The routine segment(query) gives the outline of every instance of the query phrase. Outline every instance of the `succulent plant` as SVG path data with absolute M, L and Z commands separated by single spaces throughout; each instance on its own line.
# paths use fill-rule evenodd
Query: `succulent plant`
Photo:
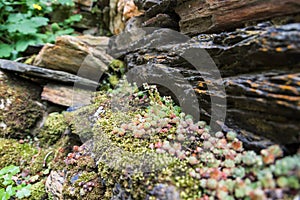
M 131 177 L 132 184 L 129 188 L 128 180 L 122 186 L 126 185 L 126 191 L 136 196 L 138 191 L 143 194 L 149 193 L 156 183 L 166 183 L 176 186 L 180 191 L 180 198 L 185 199 L 260 199 L 273 198 L 275 193 L 282 196 L 292 194 L 295 190 L 299 189 L 300 169 L 300 155 L 289 156 L 282 158 L 283 153 L 279 145 L 274 145 L 263 150 L 258 154 L 243 147 L 243 142 L 238 139 L 236 132 L 230 131 L 225 134 L 221 131 L 213 134 L 211 129 L 204 121 L 194 122 L 191 116 L 177 110 L 170 99 L 160 97 L 157 90 L 150 86 L 146 86 L 148 94 L 148 107 L 144 108 L 140 111 L 130 115 L 131 117 L 128 122 L 114 122 L 115 116 L 109 131 L 111 140 L 121 147 L 136 152 L 143 152 L 148 150 L 156 155 L 170 157 L 177 162 L 166 167 L 159 173 L 140 174 L 139 178 L 135 180 Z M 78 151 L 74 148 L 74 153 L 70 154 L 68 159 L 69 165 L 75 166 L 81 158 Z M 113 175 L 108 175 L 115 178 L 122 184 L 124 174 L 119 178 L 118 172 L 113 171 Z M 93 190 L 97 188 L 87 189 L 82 191 L 87 194 L 89 190 Z M 104 171 L 99 168 L 99 174 L 103 175 Z M 104 123 L 101 117 L 98 124 Z M 146 199 L 139 196 L 134 199 Z M 126 90 L 125 91 L 132 94 L 133 93 Z
M 236 132 L 232 131 L 228 131 L 230 132 L 227 132 L 226 137 L 229 141 L 233 141 L 236 137 L 237 136 Z

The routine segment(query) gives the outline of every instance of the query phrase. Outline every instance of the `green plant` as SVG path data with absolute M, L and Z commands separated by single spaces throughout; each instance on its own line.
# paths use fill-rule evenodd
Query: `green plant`
M 60 5 L 70 6 L 74 6 L 73 0 L 58 0 L 50 2 L 46 0 L 27 0 L 29 1 L 21 0 L 0 0 L 0 57 L 15 59 L 20 56 L 20 52 L 25 51 L 29 45 L 36 45 L 54 41 L 56 36 L 73 33 L 75 29 L 69 28 L 73 23 L 81 20 L 81 15 L 74 15 L 60 23 L 51 23 L 48 14 L 52 12 L 54 8 Z
M 24 198 L 25 197 L 29 197 L 31 193 L 30 189 L 31 185 L 32 184 L 26 184 L 25 182 L 21 182 L 21 183 L 17 185 L 14 180 L 17 180 L 17 176 L 16 175 L 20 172 L 20 168 L 17 166 L 11 165 L 6 167 L 5 167 L 0 170 L 0 199 L 3 200 L 7 200 L 11 198 L 12 197 L 16 197 L 20 199 Z M 16 181 L 19 182 L 19 180 Z

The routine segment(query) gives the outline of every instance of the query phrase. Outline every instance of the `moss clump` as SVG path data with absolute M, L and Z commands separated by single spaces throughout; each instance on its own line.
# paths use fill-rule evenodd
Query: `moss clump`
M 89 168 L 84 171 L 84 163 L 92 164 L 79 157 L 85 156 L 86 152 L 75 152 L 69 155 L 66 160 L 69 177 L 73 177 L 79 174 L 98 174 L 98 182 L 105 183 L 98 185 L 99 195 L 103 193 L 102 199 L 112 199 L 120 197 L 124 199 L 180 199 L 240 199 L 249 197 L 256 199 L 291 197 L 299 190 L 300 154 L 292 156 L 284 157 L 281 148 L 275 144 L 263 150 L 258 154 L 253 151 L 244 149 L 243 144 L 237 137 L 236 132 L 220 132 L 212 134 L 205 122 L 194 122 L 190 116 L 183 113 L 175 106 L 169 98 L 161 98 L 158 93 L 153 87 L 147 86 L 149 93 L 146 99 L 142 96 L 137 95 L 123 87 L 115 90 L 107 95 L 101 94 L 97 95 L 94 104 L 76 111 L 75 123 L 83 121 L 83 115 L 91 111 L 89 115 L 84 115 L 85 123 L 80 124 L 78 132 L 85 131 L 93 137 L 78 150 L 87 146 L 97 165 L 97 169 Z M 81 191 L 82 184 L 74 185 L 69 183 L 64 192 L 77 199 L 83 198 L 81 194 L 89 195 Z M 72 178 L 68 178 L 70 183 Z
M 17 141 L 13 139 L 6 139 L 0 138 L 0 166 L 4 167 L 5 166 L 12 165 L 19 166 L 23 169 L 28 169 L 30 174 L 34 175 L 39 172 L 43 170 L 44 159 L 49 150 L 47 151 L 36 147 L 31 144 L 25 143 L 26 144 L 21 144 Z
M 119 81 L 124 74 L 126 70 L 126 67 L 125 63 L 120 60 L 114 59 L 109 65 L 108 69 L 105 73 L 106 77 L 102 82 L 101 86 L 101 90 L 107 90 L 111 88 L 114 88 L 119 82 Z
M 24 166 L 27 164 L 31 162 L 32 157 L 38 153 L 38 149 L 29 144 L 21 144 L 15 140 L 13 139 L 6 139 L 0 138 L 0 166 L 5 166 L 12 165 L 19 166 L 23 165 Z
M 30 189 L 31 193 L 31 196 L 27 199 L 32 200 L 36 200 L 47 199 L 47 194 L 45 188 L 45 179 L 42 180 L 32 185 Z
M 66 130 L 68 129 L 68 125 L 63 114 L 61 114 L 56 112 L 49 114 L 49 115 L 46 120 L 43 127 L 42 128 L 37 135 L 42 145 L 49 146 L 55 144 Z
M 43 111 L 42 107 L 37 103 L 40 88 L 38 88 L 32 84 L 25 80 L 19 80 L 14 77 L 1 76 L 0 79 L 0 137 L 13 138 L 25 138 L 27 135 L 31 135 L 31 132 L 35 125 L 37 121 L 41 118 Z
M 74 153 L 69 153 L 65 161 L 66 164 L 65 169 L 68 169 L 68 171 L 64 185 L 63 191 L 63 195 L 64 199 L 87 199 L 85 200 L 94 199 L 102 199 L 103 193 L 104 193 L 103 188 L 104 187 L 101 181 L 96 172 L 96 166 L 93 159 L 90 154 L 86 150 L 84 145 L 80 147 L 76 146 L 73 147 Z

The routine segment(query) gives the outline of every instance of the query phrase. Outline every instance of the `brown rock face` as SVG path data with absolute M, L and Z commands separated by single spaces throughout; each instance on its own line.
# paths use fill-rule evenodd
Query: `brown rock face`
M 47 84 L 49 85 L 44 86 L 43 91 L 41 95 L 42 100 L 46 100 L 52 102 L 56 104 L 70 107 L 71 106 L 80 106 L 89 104 L 91 99 L 90 99 L 92 92 L 90 91 L 82 90 L 78 88 L 75 89 L 74 87 L 70 86 L 61 85 L 53 84 Z
M 297 0 L 270 0 L 266 1 L 256 0 L 247 0 L 243 1 L 237 0 L 228 0 L 224 1 L 216 0 L 205 0 L 201 1 L 197 0 L 179 0 L 175 9 L 176 13 L 180 16 L 181 19 L 179 23 L 181 32 L 190 35 L 194 35 L 205 32 L 218 32 L 232 29 L 241 26 L 246 23 L 269 19 L 276 17 L 300 13 L 300 2 Z
M 108 43 L 108 37 L 102 37 L 82 36 L 78 37 L 68 36 L 62 36 L 57 38 L 55 45 L 49 44 L 45 45 L 36 58 L 33 64 L 45 68 L 69 72 L 77 75 L 79 69 L 82 67 L 87 71 L 91 73 L 95 73 L 98 71 L 103 71 L 107 70 L 107 66 L 111 61 L 112 59 L 109 55 L 105 54 L 105 50 L 104 48 Z

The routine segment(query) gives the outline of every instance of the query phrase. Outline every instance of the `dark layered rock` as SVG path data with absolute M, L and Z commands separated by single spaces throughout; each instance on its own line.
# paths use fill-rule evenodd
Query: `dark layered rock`
M 218 32 L 227 30 L 231 30 L 234 28 L 240 27 L 247 23 L 260 21 L 277 17 L 298 14 L 300 13 L 300 3 L 296 0 L 284 0 L 280 1 L 272 0 L 268 1 L 252 0 L 243 1 L 231 0 L 227 1 L 209 0 L 202 1 L 192 0 L 178 0 L 175 10 L 180 17 L 180 29 L 183 34 L 194 35 L 206 32 Z
M 0 59 L 0 69 L 9 71 L 20 74 L 24 76 L 39 78 L 39 79 L 43 80 L 43 82 L 51 81 L 60 82 L 67 84 L 76 84 L 81 86 L 90 87 L 94 88 L 98 86 L 98 82 L 84 78 L 65 72 L 54 70 L 46 69 L 34 66 L 16 62 L 7 60 Z
M 300 63 L 298 55 L 300 51 L 299 34 L 300 28 L 299 24 L 291 24 L 275 27 L 268 23 L 263 23 L 256 26 L 252 26 L 232 32 L 216 34 L 202 34 L 192 38 L 187 43 L 188 37 L 171 30 L 163 29 L 159 30 L 151 29 L 144 29 L 150 33 L 145 33 L 145 37 L 138 41 L 132 36 L 131 44 L 124 45 L 116 38 L 115 42 L 112 42 L 110 53 L 115 56 L 126 54 L 126 59 L 130 67 L 135 64 L 144 64 L 148 62 L 163 64 L 167 64 L 177 69 L 184 68 L 194 69 L 192 64 L 187 62 L 183 57 L 188 54 L 187 49 L 190 51 L 201 51 L 202 48 L 207 51 L 217 66 L 223 78 L 224 77 L 233 76 L 239 74 L 278 69 L 297 70 Z M 114 48 L 113 45 L 118 46 L 118 48 Z M 131 37 L 128 33 L 126 36 Z
M 179 18 L 175 12 L 174 9 L 176 5 L 176 0 L 135 0 L 134 2 L 140 10 L 144 10 L 145 12 L 143 20 L 139 27 L 153 27 L 168 28 L 176 30 L 179 30 L 179 26 L 178 24 Z
M 227 100 L 226 122 L 216 122 L 225 129 L 232 128 L 239 131 L 241 137 L 248 145 L 258 147 L 267 144 L 266 142 L 256 143 L 264 138 L 268 138 L 274 142 L 290 146 L 300 143 L 299 133 L 300 129 L 299 121 L 300 107 L 299 65 L 300 43 L 300 24 L 290 24 L 282 26 L 273 26 L 266 23 L 231 32 L 218 34 L 202 34 L 188 40 L 184 35 L 180 35 L 165 29 L 146 32 L 142 38 L 136 39 L 128 46 L 121 44 L 118 38 L 112 43 L 112 55 L 122 58 L 127 62 L 129 71 L 133 70 L 137 77 L 144 77 L 148 73 L 152 77 L 157 75 L 163 80 L 166 76 L 147 71 L 145 66 L 165 65 L 164 74 L 174 78 L 174 83 L 180 87 L 184 86 L 176 83 L 174 73 L 179 73 L 191 84 L 198 96 L 202 119 L 209 120 L 212 116 L 212 98 Z M 216 104 L 217 111 L 225 108 L 220 105 Z M 226 94 L 219 89 L 224 88 Z M 223 81 L 218 75 L 222 75 Z

